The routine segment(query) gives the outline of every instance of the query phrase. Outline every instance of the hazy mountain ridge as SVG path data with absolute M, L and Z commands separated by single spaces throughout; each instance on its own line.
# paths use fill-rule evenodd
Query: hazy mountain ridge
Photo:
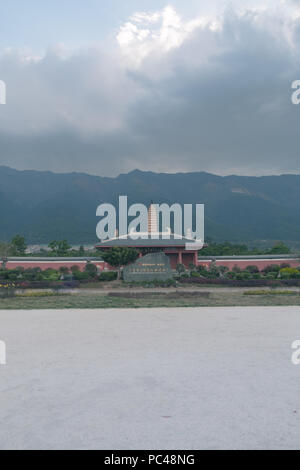
M 103 202 L 117 203 L 119 195 L 128 195 L 129 204 L 136 202 L 149 204 L 152 200 L 157 203 L 204 203 L 206 212 L 206 235 L 219 240 L 251 240 L 255 239 L 292 240 L 300 240 L 300 211 L 299 207 L 300 191 L 300 175 L 265 176 L 261 177 L 233 176 L 219 176 L 203 172 L 170 174 L 136 171 L 113 178 L 94 176 L 81 173 L 58 174 L 49 172 L 31 171 L 20 171 L 0 166 L 0 239 L 8 239 L 17 233 L 24 234 L 30 243 L 46 243 L 53 239 L 67 238 L 71 243 L 92 243 L 97 241 L 95 231 L 97 222 L 96 207 Z

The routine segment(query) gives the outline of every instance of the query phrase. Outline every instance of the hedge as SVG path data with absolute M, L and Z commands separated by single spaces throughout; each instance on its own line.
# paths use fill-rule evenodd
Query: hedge
M 117 272 L 113 271 L 103 271 L 98 278 L 100 282 L 101 281 L 112 281 L 116 280 L 118 275 Z

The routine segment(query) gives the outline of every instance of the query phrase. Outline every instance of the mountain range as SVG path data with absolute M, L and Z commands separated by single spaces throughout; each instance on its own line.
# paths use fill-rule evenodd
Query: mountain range
M 119 195 L 127 195 L 129 204 L 138 202 L 148 205 L 153 201 L 157 203 L 205 203 L 205 235 L 218 241 L 285 240 L 300 241 L 300 175 L 288 175 L 255 177 L 239 176 L 219 176 L 204 172 L 182 173 L 178 174 L 146 172 L 137 170 L 114 177 L 102 177 L 79 173 L 60 174 L 46 171 L 21 171 L 0 165 L 0 240 L 9 240 L 16 234 L 24 235 L 28 243 L 44 244 L 54 239 L 66 239 L 73 244 L 84 244 L 97 242 L 95 229 L 97 224 L 96 209 L 99 204 L 109 202 L 117 205 Z

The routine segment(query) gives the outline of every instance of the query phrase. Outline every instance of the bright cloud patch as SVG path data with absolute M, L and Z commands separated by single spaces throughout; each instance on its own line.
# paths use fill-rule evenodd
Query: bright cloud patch
M 159 12 L 153 14 L 141 13 L 136 13 L 126 24 L 122 26 L 117 37 L 118 41 L 123 53 L 127 56 L 131 64 L 139 65 L 143 59 L 153 52 L 161 52 L 165 53 L 174 48 L 180 47 L 184 41 L 190 36 L 192 32 L 201 27 L 209 27 L 214 30 L 218 28 L 218 23 L 215 21 L 211 21 L 205 17 L 200 17 L 190 21 L 183 21 L 172 6 L 168 6 Z

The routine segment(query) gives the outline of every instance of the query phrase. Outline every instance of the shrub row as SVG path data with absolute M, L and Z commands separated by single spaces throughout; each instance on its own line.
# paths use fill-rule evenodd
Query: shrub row
M 87 263 L 84 271 L 80 271 L 77 266 L 74 266 L 70 269 L 63 267 L 58 270 L 52 269 L 41 270 L 40 268 L 31 268 L 25 269 L 21 267 L 13 269 L 0 269 L 0 283 L 17 282 L 21 285 L 27 285 L 32 282 L 42 287 L 48 286 L 49 284 L 53 285 L 57 284 L 58 286 L 62 282 L 66 285 L 75 281 L 81 282 L 98 281 L 112 281 L 117 279 L 117 272 L 111 271 L 103 272 L 99 274 L 97 271 L 97 267 L 91 263 Z

